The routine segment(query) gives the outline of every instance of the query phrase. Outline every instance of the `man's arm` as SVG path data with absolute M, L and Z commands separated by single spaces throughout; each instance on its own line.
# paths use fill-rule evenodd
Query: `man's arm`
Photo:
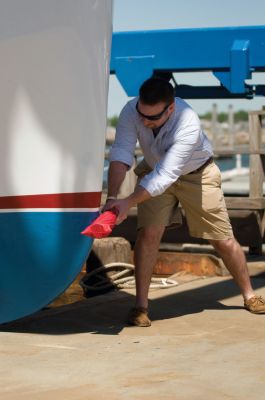
M 116 130 L 115 140 L 111 148 L 109 156 L 110 164 L 108 174 L 108 197 L 112 197 L 116 198 L 119 192 L 121 185 L 124 180 L 126 173 L 133 164 L 135 147 L 137 139 L 137 133 L 133 114 L 131 108 L 130 101 L 123 109 L 120 115 Z
M 142 187 L 138 185 L 135 189 L 134 192 L 125 199 L 126 200 L 128 201 L 129 208 L 133 207 L 142 202 L 151 198 L 151 196 L 149 192 L 145 189 Z
M 118 193 L 122 183 L 124 180 L 126 173 L 129 168 L 129 166 L 122 162 L 118 161 L 112 161 L 110 164 L 108 174 L 108 193 L 107 197 L 117 197 Z
M 150 194 L 141 186 L 137 186 L 132 194 L 127 197 L 127 198 L 119 200 L 114 200 L 118 195 L 120 187 L 124 179 L 129 166 L 121 162 L 117 161 L 110 162 L 110 165 L 108 175 L 108 191 L 107 198 L 111 198 L 104 207 L 104 211 L 115 208 L 119 214 L 117 223 L 121 223 L 127 216 L 129 209 L 134 206 L 150 198 Z
M 113 209 L 113 203 L 115 202 L 119 192 L 121 185 L 124 180 L 126 173 L 129 168 L 129 166 L 122 162 L 118 161 L 112 161 L 109 166 L 108 175 L 108 185 L 107 198 L 106 203 L 102 210 L 102 211 L 106 211 L 111 209 L 112 207 Z

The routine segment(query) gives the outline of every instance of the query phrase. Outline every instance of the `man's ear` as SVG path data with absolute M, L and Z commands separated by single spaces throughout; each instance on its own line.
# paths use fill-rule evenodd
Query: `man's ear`
M 175 108 L 175 102 L 171 103 L 169 107 L 168 106 L 168 110 L 170 111 L 171 114 L 174 110 Z

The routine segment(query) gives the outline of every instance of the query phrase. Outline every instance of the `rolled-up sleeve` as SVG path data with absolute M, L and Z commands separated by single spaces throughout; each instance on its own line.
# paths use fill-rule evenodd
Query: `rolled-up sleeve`
M 133 165 L 135 149 L 136 144 L 137 140 L 137 130 L 134 121 L 131 108 L 128 102 L 121 112 L 116 130 L 115 140 L 112 146 L 109 157 L 109 162 L 115 161 L 119 161 L 131 167 Z
M 200 125 L 194 124 L 196 125 L 190 125 L 178 132 L 176 132 L 176 140 L 170 147 L 165 154 L 155 166 L 152 172 L 148 174 L 140 181 L 139 185 L 145 188 L 153 197 L 161 194 L 182 175 L 182 171 L 185 165 L 191 158 L 200 136 Z

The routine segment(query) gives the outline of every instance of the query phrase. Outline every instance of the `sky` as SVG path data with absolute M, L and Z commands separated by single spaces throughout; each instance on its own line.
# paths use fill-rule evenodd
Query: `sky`
M 265 0 L 199 0 L 127 0 L 114 0 L 113 17 L 113 32 L 123 31 L 165 29 L 198 28 L 236 26 L 244 26 L 265 25 Z M 252 100 L 237 99 L 213 100 L 187 100 L 197 113 L 202 114 L 211 110 L 213 103 L 216 103 L 220 112 L 226 112 L 229 104 L 233 105 L 235 111 L 240 109 L 247 110 L 260 109 L 265 103 L 265 97 L 257 97 Z M 129 99 L 114 75 L 111 75 L 109 83 L 108 116 L 118 115 L 123 107 Z M 178 83 L 195 84 L 198 80 L 200 85 L 208 85 L 217 84 L 211 73 L 182 73 L 177 75 L 177 79 Z M 247 83 L 256 83 L 265 84 L 265 73 L 260 73 L 253 77 L 253 81 Z

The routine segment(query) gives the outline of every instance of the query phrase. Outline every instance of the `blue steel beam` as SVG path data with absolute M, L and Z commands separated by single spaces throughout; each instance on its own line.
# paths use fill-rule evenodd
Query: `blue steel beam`
M 252 72 L 265 72 L 265 26 L 251 26 L 247 27 L 236 27 L 168 30 L 121 32 L 113 33 L 111 61 L 111 73 L 115 73 L 129 97 L 137 95 L 141 83 L 154 73 L 210 71 L 220 80 L 221 87 L 216 85 L 217 91 L 212 87 L 211 98 L 218 97 L 246 97 L 250 98 L 254 95 L 265 95 L 264 85 L 246 85 L 246 79 L 251 79 Z M 187 90 L 186 98 L 197 98 L 198 86 L 193 93 L 192 89 Z

